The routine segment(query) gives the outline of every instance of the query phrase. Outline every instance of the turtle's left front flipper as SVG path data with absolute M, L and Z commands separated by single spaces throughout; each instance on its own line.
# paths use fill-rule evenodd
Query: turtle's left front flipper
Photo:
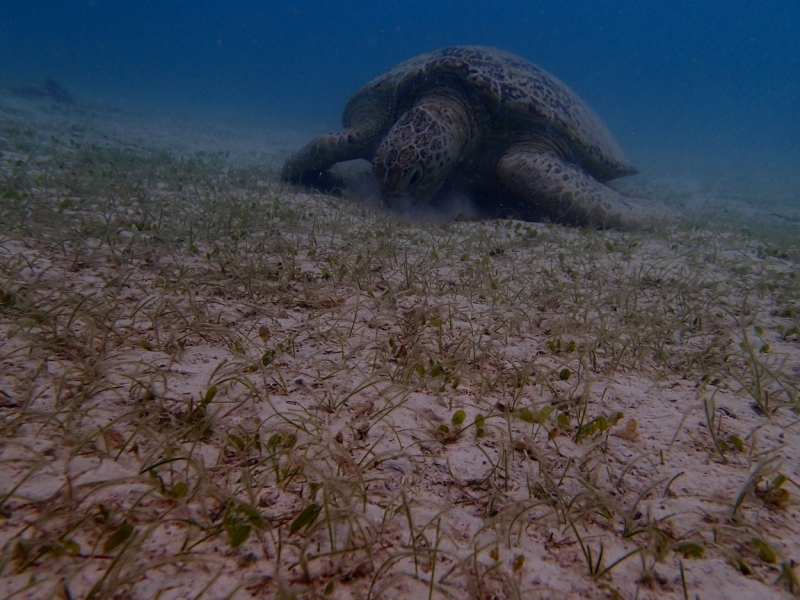
M 565 160 L 553 152 L 521 151 L 510 151 L 501 158 L 498 164 L 498 176 L 501 182 L 516 193 L 540 207 L 556 218 L 574 223 L 602 228 L 631 229 L 654 226 L 678 220 L 673 211 L 661 203 L 650 200 L 625 197 L 598 181 L 578 166 Z
M 366 137 L 357 130 L 350 128 L 337 132 L 320 135 L 287 159 L 282 168 L 281 173 L 282 179 L 296 183 L 306 183 L 313 184 L 322 180 L 326 171 L 336 163 L 361 158 L 368 157 Z

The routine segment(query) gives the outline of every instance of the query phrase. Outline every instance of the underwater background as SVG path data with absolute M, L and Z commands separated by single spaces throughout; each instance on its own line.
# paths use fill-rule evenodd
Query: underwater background
M 345 100 L 363 84 L 404 59 L 439 47 L 461 43 L 499 46 L 536 63 L 566 82 L 602 117 L 642 173 L 655 177 L 699 177 L 749 190 L 748 195 L 769 194 L 800 205 L 800 1 L 727 0 L 714 2 L 617 0 L 576 0 L 565 2 L 481 2 L 409 0 L 342 1 L 302 0 L 279 2 L 188 0 L 29 0 L 25 2 L 0 0 L 0 86 L 14 86 L 53 78 L 70 90 L 78 103 L 114 105 L 171 112 L 185 117 L 312 134 L 337 128 Z

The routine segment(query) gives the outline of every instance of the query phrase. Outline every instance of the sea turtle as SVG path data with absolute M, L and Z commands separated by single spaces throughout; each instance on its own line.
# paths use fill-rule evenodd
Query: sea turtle
M 627 228 L 651 225 L 663 220 L 669 211 L 655 201 L 626 198 L 601 182 L 637 172 L 599 117 L 566 85 L 536 65 L 503 50 L 487 47 L 463 46 L 441 49 L 409 59 L 366 85 L 351 97 L 343 112 L 343 130 L 317 137 L 285 161 L 281 177 L 292 182 L 317 182 L 334 163 L 360 158 L 372 161 L 372 173 L 388 206 L 426 204 L 455 181 L 482 188 L 499 185 L 556 219 L 604 228 Z

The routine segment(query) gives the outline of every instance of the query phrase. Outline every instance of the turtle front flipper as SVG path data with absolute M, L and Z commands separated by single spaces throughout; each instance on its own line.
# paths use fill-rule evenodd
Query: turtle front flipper
M 367 137 L 356 129 L 351 128 L 318 136 L 301 149 L 288 158 L 282 167 L 281 174 L 282 179 L 296 183 L 316 184 L 324 180 L 325 172 L 336 163 L 361 158 L 369 158 Z
M 602 228 L 631 229 L 647 227 L 674 220 L 674 215 L 668 207 L 651 200 L 627 198 L 598 181 L 578 166 L 565 160 L 553 152 L 539 152 L 526 150 L 516 151 L 512 150 L 503 156 L 498 163 L 498 179 L 514 192 L 537 205 L 556 218 L 574 223 Z

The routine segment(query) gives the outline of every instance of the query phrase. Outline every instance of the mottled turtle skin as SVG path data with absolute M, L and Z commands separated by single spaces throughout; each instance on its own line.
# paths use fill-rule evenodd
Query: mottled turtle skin
M 497 184 L 535 205 L 537 209 L 558 220 L 604 228 L 628 228 L 651 226 L 665 219 L 667 209 L 653 201 L 623 197 L 602 182 L 637 172 L 599 117 L 564 83 L 532 63 L 502 50 L 482 47 L 449 47 L 414 57 L 367 84 L 352 96 L 343 112 L 343 130 L 319 136 L 289 158 L 282 168 L 282 178 L 293 182 L 314 181 L 337 162 L 361 158 L 372 162 L 373 175 L 388 206 L 409 206 L 431 202 L 449 181 L 461 180 L 482 188 Z

